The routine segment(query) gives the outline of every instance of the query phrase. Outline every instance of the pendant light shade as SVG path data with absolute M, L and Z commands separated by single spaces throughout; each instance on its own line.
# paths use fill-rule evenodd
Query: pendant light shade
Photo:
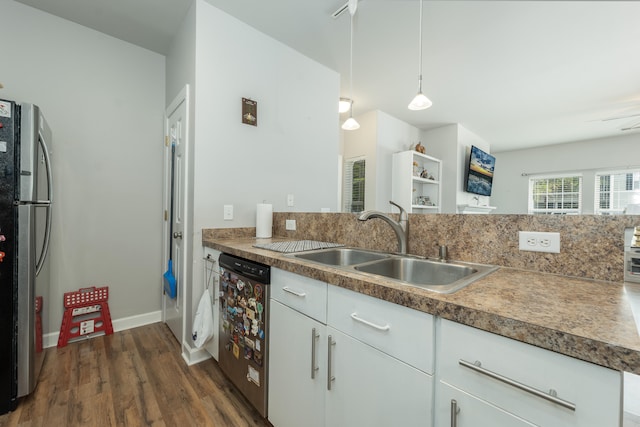
M 419 61 L 418 84 L 418 93 L 413 99 L 408 106 L 408 109 L 413 110 L 423 110 L 428 108 L 432 106 L 432 102 L 422 93 L 422 30 L 423 0 L 420 0 L 419 23 Z
M 348 112 L 350 110 L 352 101 L 348 98 L 341 97 L 339 100 L 338 110 L 340 114 Z
M 432 106 L 432 102 L 424 95 L 420 89 L 417 95 L 416 95 L 408 106 L 409 109 L 414 111 L 419 110 L 423 110 L 428 108 Z
M 359 129 L 360 125 L 353 117 L 353 20 L 357 7 L 358 0 L 348 0 L 348 8 L 350 15 L 350 66 L 349 64 L 350 72 L 350 95 L 351 99 L 349 101 L 349 118 L 342 124 L 341 128 L 344 130 L 354 130 Z
M 350 117 L 342 124 L 341 128 L 344 130 L 356 130 L 360 128 L 360 127 L 359 123 L 352 117 Z

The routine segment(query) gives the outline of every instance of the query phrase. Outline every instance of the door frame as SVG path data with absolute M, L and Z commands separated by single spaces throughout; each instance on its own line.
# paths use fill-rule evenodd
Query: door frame
M 184 143 L 184 166 L 183 170 L 184 178 L 181 182 L 183 186 L 182 191 L 184 199 L 182 216 L 184 230 L 183 235 L 182 268 L 180 272 L 180 277 L 176 277 L 177 282 L 182 285 L 183 304 L 182 308 L 182 338 L 181 347 L 184 355 L 186 337 L 191 336 L 187 332 L 187 307 L 192 303 L 190 283 L 189 277 L 192 269 L 189 260 L 192 249 L 191 219 L 188 214 L 190 203 L 189 185 L 190 161 L 189 157 L 190 147 L 190 119 L 189 86 L 186 83 L 166 109 L 164 116 L 164 138 L 163 145 L 164 157 L 163 180 L 163 225 L 162 274 L 166 271 L 169 255 L 168 244 L 172 239 L 169 235 L 169 223 L 170 203 L 171 145 L 169 133 L 169 116 L 183 103 L 185 104 Z M 164 283 L 161 275 L 161 284 L 160 289 L 162 301 L 162 321 L 166 323 L 166 299 L 164 295 Z

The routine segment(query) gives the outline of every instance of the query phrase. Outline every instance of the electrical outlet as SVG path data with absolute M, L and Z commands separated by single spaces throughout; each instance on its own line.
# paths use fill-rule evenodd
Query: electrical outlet
M 223 219 L 226 220 L 233 220 L 233 205 L 224 205 L 224 210 Z
M 296 229 L 296 220 L 286 220 L 285 222 L 285 226 L 286 230 L 295 231 Z
M 519 249 L 523 251 L 531 251 L 553 253 L 560 253 L 560 234 L 556 232 L 535 232 L 519 231 Z

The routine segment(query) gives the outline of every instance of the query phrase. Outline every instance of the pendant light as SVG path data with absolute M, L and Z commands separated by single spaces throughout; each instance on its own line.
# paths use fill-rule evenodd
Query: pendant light
M 411 110 L 423 110 L 428 108 L 433 104 L 422 92 L 422 30 L 423 0 L 420 0 L 419 25 L 419 62 L 418 85 L 418 93 L 413 99 L 407 107 Z
M 353 21 L 354 17 L 357 7 L 357 0 L 348 0 L 348 7 L 350 15 L 350 96 L 349 117 L 341 126 L 343 130 L 354 130 L 359 129 L 360 125 L 353 117 Z
M 352 102 L 350 98 L 343 97 L 339 97 L 339 105 L 338 110 L 340 114 L 348 112 L 351 107 Z

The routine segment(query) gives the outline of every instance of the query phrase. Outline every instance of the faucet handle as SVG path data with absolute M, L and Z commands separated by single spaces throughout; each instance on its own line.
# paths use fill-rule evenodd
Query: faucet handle
M 390 204 L 397 207 L 400 211 L 400 220 L 407 219 L 407 212 L 398 204 L 392 201 L 389 201 Z

